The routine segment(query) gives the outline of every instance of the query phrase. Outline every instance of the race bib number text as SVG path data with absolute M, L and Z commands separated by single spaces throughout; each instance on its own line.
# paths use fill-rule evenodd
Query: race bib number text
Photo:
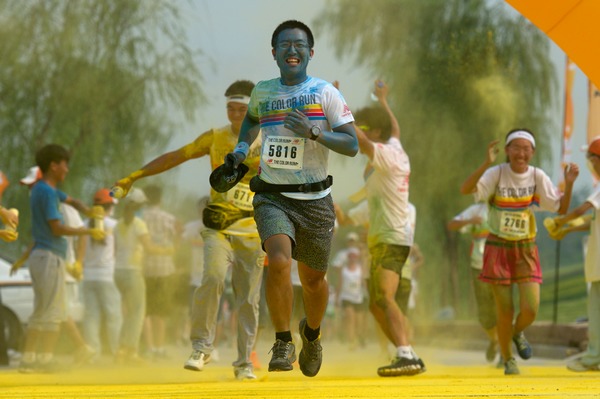
M 269 166 L 273 168 L 290 169 L 298 170 L 303 168 L 303 156 L 305 140 L 304 138 L 285 137 L 267 137 L 263 146 L 263 152 L 262 157 L 264 162 Z
M 238 183 L 236 186 L 227 192 L 227 201 L 231 204 L 242 210 L 247 211 L 252 211 L 253 209 L 252 203 L 253 199 L 254 193 L 250 190 L 248 185 L 243 183 Z
M 528 212 L 507 212 L 505 211 L 501 213 L 500 232 L 508 237 L 521 237 L 526 236 L 529 232 L 529 222 L 530 218 Z

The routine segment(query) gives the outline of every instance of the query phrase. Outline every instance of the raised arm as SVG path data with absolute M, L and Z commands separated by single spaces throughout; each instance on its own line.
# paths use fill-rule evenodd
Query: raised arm
M 399 124 L 397 119 L 388 104 L 387 99 L 389 91 L 389 87 L 382 80 L 376 80 L 375 83 L 374 93 L 380 103 L 389 116 L 391 125 L 391 130 L 390 137 L 399 138 L 401 133 Z
M 482 164 L 465 180 L 461 186 L 460 190 L 461 194 L 471 194 L 476 192 L 477 183 L 483 174 L 487 169 L 490 166 L 496 161 L 497 155 L 499 151 L 498 146 L 500 140 L 494 140 L 488 145 L 487 149 L 486 158 Z
M 562 197 L 561 197 L 559 210 L 557 212 L 558 214 L 563 215 L 567 213 L 570 203 L 572 195 L 573 184 L 577 177 L 579 173 L 579 169 L 577 165 L 572 162 L 565 167 L 564 174 L 565 187 L 564 192 Z
M 178 149 L 161 155 L 156 158 L 145 165 L 140 169 L 117 181 L 114 186 L 121 188 L 123 191 L 122 197 L 126 196 L 134 182 L 145 177 L 159 174 L 171 169 L 191 159 L 195 159 L 208 154 L 212 137 L 212 131 L 207 131 L 192 142 Z

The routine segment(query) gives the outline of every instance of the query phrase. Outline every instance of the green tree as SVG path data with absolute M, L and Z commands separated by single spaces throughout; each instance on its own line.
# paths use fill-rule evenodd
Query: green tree
M 427 297 L 431 311 L 448 304 L 460 309 L 468 306 L 458 293 L 470 290 L 467 264 L 464 255 L 468 252 L 465 244 L 445 229 L 446 221 L 468 205 L 471 199 L 459 195 L 460 184 L 483 160 L 487 144 L 494 139 L 501 139 L 513 127 L 529 127 L 538 137 L 537 160 L 549 164 L 550 133 L 557 130 L 550 111 L 554 110 L 557 84 L 554 69 L 549 57 L 549 38 L 499 1 L 469 0 L 372 0 L 368 2 L 338 0 L 329 2 L 325 12 L 316 22 L 316 28 L 330 32 L 338 56 L 352 59 L 355 64 L 370 69 L 374 77 L 382 77 L 391 87 L 390 99 L 401 124 L 403 145 L 410 156 L 412 169 L 410 199 L 417 206 L 418 216 L 416 237 L 426 257 L 426 269 L 420 274 L 424 292 L 438 293 Z
M 168 142 L 182 116 L 189 121 L 193 119 L 195 111 L 205 100 L 201 84 L 202 76 L 195 61 L 199 54 L 187 47 L 184 26 L 177 4 L 167 0 L 0 0 L 0 135 L 2 142 L 0 149 L 1 168 L 14 183 L 34 162 L 34 152 L 42 146 L 51 142 L 62 144 L 72 152 L 71 170 L 65 186 L 68 193 L 87 199 L 97 188 L 109 185 L 120 176 L 143 163 L 145 154 L 156 151 Z M 27 192 L 10 187 L 5 196 L 5 203 L 19 204 L 26 209 Z

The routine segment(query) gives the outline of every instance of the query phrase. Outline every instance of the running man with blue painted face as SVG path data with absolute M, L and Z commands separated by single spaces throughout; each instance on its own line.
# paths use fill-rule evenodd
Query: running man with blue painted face
M 269 260 L 266 288 L 267 302 L 276 334 L 269 371 L 291 371 L 296 357 L 290 326 L 293 298 L 290 274 L 292 258 L 297 260 L 302 283 L 306 317 L 300 321 L 300 330 L 303 346 L 299 356 L 299 365 L 304 375 L 312 377 L 318 373 L 322 360 L 320 337 L 320 325 L 328 303 L 328 286 L 325 279 L 335 218 L 331 190 L 332 178 L 327 174 L 329 150 L 353 157 L 358 149 L 356 134 L 352 124 L 353 117 L 342 95 L 331 83 L 307 75 L 307 67 L 314 53 L 314 40 L 311 30 L 303 23 L 291 20 L 281 23 L 272 34 L 272 54 L 280 70 L 280 77 L 259 82 L 252 93 L 247 114 L 243 123 L 236 149 L 226 156 L 226 162 L 236 167 L 246 159 L 249 147 L 255 139 L 254 133 L 260 125 L 262 144 L 259 174 L 251 180 L 250 187 L 255 193 L 253 204 L 260 238 Z

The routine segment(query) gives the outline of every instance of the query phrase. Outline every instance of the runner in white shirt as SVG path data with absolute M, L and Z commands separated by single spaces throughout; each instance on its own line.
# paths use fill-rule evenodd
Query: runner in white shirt
M 268 371 L 290 371 L 296 357 L 290 326 L 292 303 L 292 285 L 290 279 L 291 259 L 297 260 L 304 293 L 306 318 L 301 320 L 299 328 L 303 343 L 299 358 L 299 366 L 304 375 L 311 377 L 318 373 L 322 360 L 320 337 L 320 327 L 328 303 L 328 287 L 325 279 L 335 219 L 332 199 L 330 195 L 332 179 L 327 173 L 329 150 L 348 156 L 358 153 L 352 115 L 339 91 L 329 83 L 307 75 L 306 69 L 313 54 L 314 39 L 309 27 L 298 21 L 285 21 L 276 28 L 272 36 L 272 54 L 280 70 L 280 77 L 258 83 L 252 93 L 247 115 L 242 126 L 236 150 L 227 155 L 226 162 L 236 168 L 245 160 L 260 125 L 262 145 L 259 175 L 251 180 L 250 187 L 256 194 L 253 201 L 257 225 L 262 244 L 269 259 L 269 271 L 266 282 L 267 301 L 276 336 Z
M 375 92 L 382 106 L 363 109 L 356 113 L 357 129 L 360 151 L 370 159 L 364 173 L 369 211 L 369 225 L 368 244 L 371 255 L 371 262 L 369 286 L 370 302 L 370 310 L 390 341 L 397 349 L 396 357 L 391 364 L 378 368 L 378 374 L 383 377 L 413 375 L 425 371 L 424 363 L 418 358 L 409 342 L 407 322 L 395 299 L 403 268 L 408 258 L 413 241 L 414 229 L 411 222 L 409 207 L 409 187 L 410 165 L 409 159 L 400 142 L 400 127 L 387 102 L 388 86 L 378 80 L 375 85 Z
M 535 241 L 536 229 L 534 211 L 541 209 L 562 214 L 568 210 L 573 184 L 579 172 L 577 165 L 569 164 L 564 173 L 565 187 L 564 195 L 560 194 L 543 170 L 529 165 L 535 151 L 535 139 L 533 133 L 525 129 L 516 129 L 507 133 L 505 141 L 505 150 L 507 157 L 507 162 L 491 167 L 499 151 L 497 147 L 499 140 L 495 140 L 488 145 L 485 161 L 468 177 L 461 187 L 461 194 L 474 194 L 476 202 L 484 201 L 488 203 L 490 234 L 485 243 L 483 268 L 479 278 L 483 281 L 492 284 L 497 310 L 497 329 L 499 345 L 505 365 L 505 374 L 520 374 L 519 369 L 512 354 L 511 339 L 515 343 L 520 357 L 526 360 L 532 356 L 532 350 L 523 333 L 526 328 L 534 322 L 539 306 L 540 284 L 542 280 L 538 251 Z M 512 289 L 512 284 L 518 284 L 520 305 L 519 312 L 513 324 L 514 311 Z

